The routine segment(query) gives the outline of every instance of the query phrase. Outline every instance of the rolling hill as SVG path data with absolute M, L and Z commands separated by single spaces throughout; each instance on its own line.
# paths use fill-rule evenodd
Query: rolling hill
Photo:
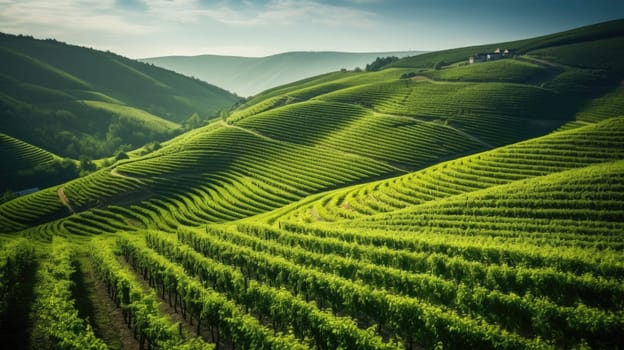
M 252 96 L 267 89 L 321 74 L 344 69 L 352 70 L 357 67 L 363 68 L 378 57 L 394 56 L 399 57 L 413 56 L 423 53 L 418 51 L 407 51 L 403 52 L 356 53 L 344 52 L 289 52 L 263 57 L 249 57 L 212 55 L 155 57 L 141 59 L 141 61 L 151 63 L 190 76 L 204 80 L 231 91 L 241 96 Z
M 615 21 L 522 41 L 439 52 L 400 60 L 377 72 L 332 72 L 267 90 L 247 100 L 226 117 L 172 138 L 151 153 L 127 159 L 83 177 L 0 204 L 0 297 L 0 321 L 0 337 L 17 345 L 26 336 L 36 344 L 98 349 L 148 346 L 171 349 L 443 349 L 615 349 L 624 347 L 624 264 L 624 117 L 621 70 L 624 21 Z M 496 61 L 468 65 L 469 54 L 508 46 L 516 55 Z M 23 160 L 51 158 L 30 147 Z M 33 318 L 22 308 L 32 304 Z M 24 146 L 6 137 L 7 143 Z M 590 49 L 595 55 L 578 54 Z M 19 278 L 32 283 L 14 283 Z
M 3 166 L 0 172 L 0 179 L 2 179 L 2 184 L 0 190 L 13 189 L 28 189 L 34 186 L 41 186 L 38 188 L 45 188 L 71 179 L 77 176 L 75 161 L 64 159 L 43 149 L 24 142 L 2 133 L 0 133 L 0 156 Z
M 204 120 L 217 116 L 218 110 L 226 110 L 239 101 L 238 97 L 214 86 L 159 68 L 135 61 L 110 53 L 69 45 L 52 40 L 39 40 L 28 37 L 0 34 L 0 132 L 19 141 L 55 154 L 60 157 L 93 159 L 107 157 L 142 146 L 148 142 L 163 141 Z M 43 170 L 44 163 L 39 164 L 40 168 L 33 176 L 9 172 L 13 166 L 8 155 L 2 158 L 3 178 L 0 190 L 18 190 L 29 187 L 44 187 L 67 180 L 78 173 L 55 176 L 59 170 L 50 165 Z M 199 119 L 190 123 L 186 121 L 195 113 Z M 38 181 L 37 178 L 56 179 L 52 181 Z M 16 158 L 25 151 L 17 150 Z
M 112 155 L 121 145 L 140 146 L 149 141 L 163 140 L 178 132 L 182 124 L 196 112 L 203 120 L 212 117 L 218 110 L 227 109 L 239 100 L 236 96 L 214 86 L 169 71 L 132 60 L 110 53 L 69 45 L 52 40 L 39 40 L 29 37 L 1 34 L 0 39 L 0 53 L 3 64 L 0 68 L 2 116 L 0 120 L 0 131 L 11 136 L 62 156 L 77 158 L 81 155 L 97 158 Z

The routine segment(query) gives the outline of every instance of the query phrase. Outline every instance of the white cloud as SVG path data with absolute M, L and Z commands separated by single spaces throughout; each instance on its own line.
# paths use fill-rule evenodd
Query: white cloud
M 116 34 L 126 33 L 131 34 L 139 34 L 165 30 L 166 25 L 177 25 L 209 21 L 233 27 L 245 28 L 262 26 L 299 25 L 322 25 L 338 27 L 367 27 L 375 23 L 375 13 L 350 7 L 327 4 L 312 0 L 272 0 L 264 4 L 244 1 L 235 5 L 230 2 L 221 2 L 210 5 L 201 4 L 199 0 L 160 0 L 140 1 L 143 11 L 132 11 L 119 6 L 115 0 L 60 0 L 54 1 L 40 0 L 0 1 L 0 30 L 30 32 L 33 27 L 55 34 L 70 31 L 92 31 Z
M 74 1 L 68 0 L 52 1 L 32 0 L 24 0 L 20 1 L 5 1 L 0 4 L 0 30 L 28 33 L 34 29 L 40 31 L 46 31 L 52 35 L 67 32 L 93 31 L 103 33 L 121 34 L 126 33 L 145 33 L 153 31 L 151 27 L 135 23 L 124 18 L 123 14 L 116 10 L 112 0 L 95 1 L 91 0 Z
M 215 4 L 211 6 L 201 4 L 196 0 L 158 0 L 149 2 L 149 13 L 157 18 L 171 22 L 195 22 L 206 19 L 234 27 L 244 27 L 286 25 L 305 22 L 335 26 L 354 25 L 360 27 L 368 26 L 373 23 L 375 15 L 374 13 L 348 7 L 325 4 L 311 0 L 273 0 L 264 5 L 260 5 L 245 1 L 239 7 L 225 2 Z
M 258 56 L 293 49 L 309 49 L 313 41 L 324 47 L 338 36 L 344 38 L 346 33 L 359 32 L 377 24 L 381 19 L 372 12 L 359 9 L 355 6 L 328 4 L 318 0 L 271 0 L 267 2 L 247 1 L 152 0 L 0 0 L 0 31 L 31 35 L 41 38 L 53 38 L 75 44 L 110 50 L 135 57 L 143 57 L 156 54 L 181 53 L 194 54 L 215 52 Z M 306 43 L 302 47 L 301 40 Z

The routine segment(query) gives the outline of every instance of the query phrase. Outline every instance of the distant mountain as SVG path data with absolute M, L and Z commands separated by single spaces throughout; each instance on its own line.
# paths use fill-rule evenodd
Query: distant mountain
M 111 53 L 70 45 L 53 40 L 40 40 L 29 37 L 0 34 L 0 122 L 0 132 L 61 156 L 76 158 L 83 156 L 97 158 L 111 155 L 121 147 L 134 148 L 154 140 L 164 140 L 181 131 L 184 123 L 196 112 L 200 120 L 212 117 L 218 110 L 231 108 L 240 98 L 215 86 L 160 68 Z M 194 117 L 192 124 L 197 124 L 198 117 Z
M 422 54 L 422 51 L 404 51 L 398 52 L 359 53 L 341 52 L 290 52 L 264 57 L 248 57 L 209 55 L 191 56 L 173 56 L 146 58 L 142 60 L 180 73 L 198 78 L 234 92 L 242 96 L 251 96 L 267 89 L 317 75 L 339 70 L 343 68 L 347 69 L 362 68 L 373 61 L 378 57 L 395 56 L 400 58 Z

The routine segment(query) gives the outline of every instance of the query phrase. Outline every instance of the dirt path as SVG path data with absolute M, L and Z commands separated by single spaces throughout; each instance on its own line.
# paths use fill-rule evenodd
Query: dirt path
M 62 186 L 58 188 L 57 192 L 59 199 L 63 205 L 65 205 L 68 209 L 71 214 L 75 214 L 75 210 L 74 209 L 71 205 L 68 198 L 65 193 L 64 188 L 64 186 Z
M 465 137 L 470 139 L 489 148 L 494 148 L 494 146 L 477 137 L 466 132 L 462 130 L 447 124 L 443 126 L 451 129 Z M 435 123 L 437 122 L 422 118 L 410 116 L 391 114 L 385 113 L 381 113 L 373 110 L 374 115 L 393 117 L 419 121 L 427 123 Z
M 259 132 L 254 130 L 248 129 L 235 125 L 229 124 L 223 121 L 219 122 L 226 127 L 235 128 L 254 135 L 264 139 L 267 140 L 275 142 L 283 142 L 283 141 L 271 138 L 271 137 L 264 135 Z
M 318 221 L 325 221 L 318 213 L 314 207 L 310 208 L 310 215 Z
M 116 167 L 110 170 L 110 172 L 111 176 L 116 177 L 132 180 L 137 182 L 141 184 L 143 184 L 143 181 L 135 177 L 133 177 L 120 173 L 117 167 Z
M 470 134 L 460 129 L 454 127 L 450 125 L 445 125 L 448 127 L 452 129 L 462 135 L 472 140 L 485 146 L 489 148 L 495 148 L 494 146 L 473 135 Z
M 84 256 L 80 256 L 77 260 L 79 268 L 76 272 L 81 274 L 80 278 L 82 282 L 80 299 L 90 307 L 90 321 L 97 336 L 106 342 L 110 349 L 131 350 L 135 350 L 139 349 L 139 342 L 134 338 L 132 330 L 126 325 L 120 308 L 117 308 L 107 293 L 106 286 L 99 280 L 96 277 L 88 257 Z
M 558 68 L 571 68 L 571 66 L 565 65 L 560 63 L 554 62 L 533 56 L 527 55 L 523 55 L 518 57 L 518 59 L 539 65 L 543 67 Z
M 142 286 L 144 291 L 148 294 L 151 290 L 155 290 L 160 303 L 159 304 L 159 310 L 161 314 L 166 315 L 172 323 L 179 323 L 184 331 L 189 337 L 193 337 L 197 336 L 196 329 L 196 321 L 195 319 L 192 325 L 189 320 L 185 320 L 182 315 L 180 309 L 176 312 L 173 307 L 169 305 L 167 298 L 166 300 L 167 294 L 165 298 L 161 298 L 160 293 L 154 288 L 150 287 L 148 281 L 144 279 L 142 275 L 133 269 L 131 265 L 122 257 L 118 257 L 119 262 L 128 268 L 135 276 Z M 212 341 L 210 333 L 206 328 L 202 327 L 200 334 L 204 341 L 211 343 Z M 232 345 L 222 340 L 217 348 L 220 350 L 228 350 L 233 348 Z

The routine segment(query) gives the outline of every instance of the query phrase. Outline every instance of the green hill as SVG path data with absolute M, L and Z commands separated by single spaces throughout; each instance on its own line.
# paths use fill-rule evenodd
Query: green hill
M 122 225 L 129 220 L 166 229 L 195 222 L 221 222 L 242 218 L 275 209 L 311 194 L 357 182 L 404 173 L 461 156 L 490 149 L 547 133 L 558 128 L 571 128 L 624 113 L 611 103 L 619 98 L 619 90 L 600 95 L 575 87 L 585 85 L 590 77 L 595 84 L 607 86 L 620 78 L 607 64 L 589 68 L 575 67 L 526 55 L 513 58 L 467 66 L 423 70 L 406 78 L 406 74 L 414 72 L 412 68 L 390 68 L 375 72 L 334 72 L 268 90 L 247 101 L 222 121 L 180 136 L 164 144 L 157 152 L 125 162 L 62 186 L 71 211 L 45 212 L 45 221 L 75 212 L 90 216 L 90 209 L 114 206 Z M 7 210 L 4 231 L 20 230 L 43 220 L 29 209 L 31 199 L 25 197 L 0 210 Z M 155 128 L 167 128 L 167 124 L 129 107 L 116 106 L 114 102 L 86 100 L 83 104 L 104 111 L 130 114 Z M 587 29 L 600 38 L 614 35 L 612 22 Z M 571 44 L 572 34 L 549 35 L 549 42 Z M 589 43 L 583 30 L 572 31 L 582 43 Z M 307 173 L 304 164 L 314 164 Z M 184 177 L 184 185 L 176 185 Z M 595 28 L 604 28 L 602 35 Z M 59 201 L 50 195 L 49 200 Z M 116 223 L 109 230 L 116 230 Z
M 430 202 L 437 202 L 449 197 L 461 197 L 460 195 L 495 186 L 511 183 L 523 183 L 526 179 L 558 173 L 566 170 L 585 167 L 592 164 L 614 161 L 624 158 L 624 118 L 619 117 L 571 130 L 560 132 L 480 153 L 445 162 L 396 178 L 359 185 L 330 192 L 312 203 L 303 204 L 295 203 L 290 207 L 296 209 L 289 213 L 288 207 L 283 209 L 283 219 L 295 222 L 332 222 L 347 219 L 357 219 L 384 213 L 390 213 L 409 207 L 417 206 Z
M 2 183 L 0 187 L 2 191 L 9 189 L 18 190 L 24 190 L 36 185 L 42 188 L 51 186 L 55 184 L 70 180 L 78 175 L 76 166 L 73 161 L 66 159 L 62 159 L 56 155 L 37 147 L 2 133 L 0 133 L 0 159 L 2 159 L 3 166 L 0 172 L 0 179 L 2 179 Z
M 612 51 L 613 54 L 622 53 L 616 48 L 622 44 L 616 39 L 624 34 L 624 30 L 622 26 L 623 21 L 622 19 L 579 28 L 564 32 L 556 33 L 539 37 L 515 41 L 445 50 L 434 52 L 412 57 L 408 57 L 390 64 L 390 66 L 396 67 L 413 68 L 432 68 L 437 65 L 445 66 L 467 60 L 467 57 L 479 52 L 493 52 L 497 48 L 509 49 L 514 51 L 519 54 L 526 54 L 532 52 L 539 52 L 549 48 L 557 48 L 580 44 L 595 43 L 601 47 L 601 50 Z M 601 40 L 613 39 L 616 43 L 616 47 L 606 46 Z M 590 51 L 585 51 L 585 58 L 592 58 Z M 614 62 L 615 57 L 610 56 L 609 61 Z M 568 58 L 574 60 L 573 56 Z
M 624 263 L 624 125 L 619 48 L 624 38 L 619 20 L 521 42 L 514 57 L 469 65 L 463 50 L 442 52 L 375 72 L 334 72 L 273 88 L 251 98 L 225 117 L 165 141 L 155 151 L 123 160 L 86 176 L 0 204 L 0 320 L 11 320 L 18 332 L 5 332 L 7 338 L 30 337 L 28 314 L 34 319 L 33 344 L 70 342 L 83 349 L 135 339 L 154 348 L 321 349 L 616 349 L 624 347 Z M 94 108 L 132 114 L 157 128 L 167 125 L 133 107 L 90 98 L 82 102 Z M 52 158 L 12 138 L 3 138 L 29 160 Z M 443 65 L 426 63 L 441 56 L 458 58 Z M 601 55 L 576 55 L 588 46 Z M 66 78 L 67 84 L 80 84 L 76 79 Z M 22 310 L 32 303 L 34 312 Z
M 69 45 L 52 40 L 39 40 L 28 37 L 0 34 L 0 58 L 3 63 L 0 68 L 0 131 L 6 134 L 62 156 L 76 158 L 83 156 L 98 158 L 112 155 L 120 149 L 132 149 L 151 141 L 161 141 L 181 132 L 181 128 L 187 119 L 196 113 L 204 120 L 215 116 L 217 111 L 230 108 L 239 98 L 214 86 L 159 68 L 110 53 Z
M 399 57 L 413 56 L 422 53 L 417 51 L 407 51 L 405 52 L 355 53 L 343 52 L 289 52 L 263 57 L 245 57 L 210 55 L 188 56 L 172 56 L 147 58 L 140 60 L 162 67 L 207 81 L 243 96 L 251 96 L 267 89 L 325 73 L 345 69 L 363 68 L 378 57 L 394 56 Z

